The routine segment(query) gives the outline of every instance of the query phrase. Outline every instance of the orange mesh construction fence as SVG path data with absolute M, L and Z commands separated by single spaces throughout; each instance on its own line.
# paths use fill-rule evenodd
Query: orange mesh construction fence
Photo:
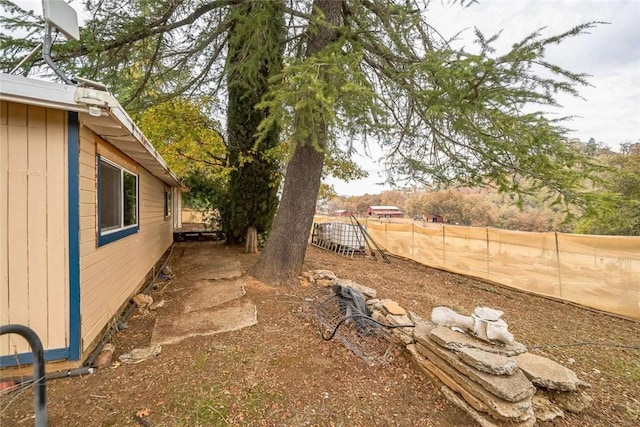
M 560 299 L 631 318 L 640 319 L 640 237 L 579 235 L 548 232 L 524 232 L 487 228 L 458 226 L 446 224 L 427 224 L 392 222 L 397 220 L 393 219 L 382 222 L 378 220 L 359 219 L 376 243 L 388 253 L 410 259 L 428 266 L 483 279 L 530 292 Z M 316 216 L 315 222 L 339 221 L 348 223 L 350 218 L 337 218 Z

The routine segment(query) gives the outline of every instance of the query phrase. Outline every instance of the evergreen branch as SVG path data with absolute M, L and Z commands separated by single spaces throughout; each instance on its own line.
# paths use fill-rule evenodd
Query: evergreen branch
M 148 67 L 146 71 L 142 81 L 139 83 L 137 88 L 129 98 L 123 102 L 123 105 L 127 105 L 134 99 L 138 97 L 146 86 L 150 79 L 152 74 L 153 65 L 157 60 L 160 54 L 160 48 L 162 44 L 162 36 L 160 35 L 157 39 L 155 48 Z
M 297 10 L 290 7 L 285 6 L 283 9 L 284 12 L 289 15 L 293 17 L 297 17 L 300 18 L 307 20 L 311 20 L 312 19 L 312 15 Z
M 192 161 L 205 164 L 211 166 L 226 166 L 226 158 L 214 157 L 210 160 L 191 156 L 187 154 L 182 150 L 178 148 L 176 151 L 178 154 L 187 159 Z M 211 154 L 208 151 L 207 154 Z
M 154 25 L 142 28 L 126 37 L 106 45 L 103 50 L 107 51 L 121 47 L 160 33 L 166 33 L 185 26 L 194 24 L 200 17 L 213 10 L 227 6 L 240 3 L 245 0 L 215 0 L 204 4 L 195 9 L 191 14 L 182 19 L 171 24 L 158 26 L 158 24 L 165 23 L 168 18 L 167 16 L 155 21 Z

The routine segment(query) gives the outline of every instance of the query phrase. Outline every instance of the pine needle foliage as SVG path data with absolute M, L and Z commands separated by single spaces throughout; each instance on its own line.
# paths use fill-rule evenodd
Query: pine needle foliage
M 289 147 L 308 143 L 334 157 L 334 163 L 357 172 L 353 164 L 339 162 L 371 143 L 382 144 L 385 154 L 384 163 L 392 185 L 414 181 L 435 184 L 491 185 L 501 190 L 521 192 L 544 187 L 552 190 L 563 201 L 578 199 L 582 178 L 597 166 L 565 143 L 566 118 L 550 119 L 545 110 L 555 105 L 558 93 L 577 95 L 580 87 L 588 84 L 588 76 L 561 68 L 545 59 L 546 49 L 588 31 L 599 23 L 586 23 L 549 37 L 539 28 L 504 52 L 497 54 L 495 44 L 501 34 L 487 36 L 476 30 L 474 51 L 457 48 L 439 36 L 428 19 L 429 1 L 341 0 L 341 22 L 335 26 L 338 35 L 320 52 L 307 58 L 304 54 L 309 34 L 324 24 L 322 15 L 311 13 L 315 2 L 307 1 L 178 0 L 164 1 L 126 0 L 122 1 L 88 0 L 85 8 L 93 14 L 82 30 L 82 43 L 61 43 L 54 47 L 55 58 L 67 69 L 106 83 L 128 104 L 140 109 L 156 102 L 158 98 L 232 89 L 225 87 L 231 70 L 227 56 L 230 48 L 244 42 L 244 60 L 234 66 L 236 75 L 243 75 L 235 88 L 247 90 L 265 75 L 255 72 L 261 55 L 246 54 L 250 50 L 269 50 L 269 28 L 277 22 L 263 19 L 268 8 L 280 5 L 286 31 L 284 69 L 269 69 L 273 87 L 259 103 L 264 115 L 256 148 L 273 129 L 281 129 Z M 3 27 L 1 69 L 10 70 L 37 42 L 40 19 L 5 0 L 0 1 L 5 12 L 0 23 Z M 251 33 L 245 33 L 236 12 L 244 9 Z M 320 122 L 328 127 L 326 141 L 320 141 L 315 126 Z M 20 28 L 27 36 L 13 39 L 9 30 Z M 473 1 L 458 1 L 464 7 L 472 7 Z M 38 67 L 42 61 L 34 60 L 32 66 Z M 257 150 L 269 150 L 268 143 Z
M 229 179 L 229 199 L 221 207 L 223 227 L 229 243 L 243 242 L 248 228 L 253 227 L 260 234 L 268 232 L 277 208 L 280 179 L 280 161 L 276 155 L 279 142 L 279 127 L 275 123 L 257 144 L 254 136 L 261 121 L 268 115 L 268 111 L 254 108 L 269 88 L 269 77 L 280 73 L 282 67 L 285 30 L 284 21 L 284 3 L 280 1 L 265 1 L 252 0 L 232 6 L 230 16 L 231 23 L 226 68 L 228 98 L 227 121 L 229 165 L 231 169 Z
M 377 141 L 385 148 L 385 164 L 391 183 L 420 182 L 441 185 L 494 186 L 501 191 L 521 193 L 547 189 L 562 202 L 579 202 L 584 178 L 599 170 L 599 165 L 566 143 L 564 118 L 548 119 L 544 108 L 557 106 L 556 97 L 560 92 L 578 96 L 578 87 L 588 84 L 587 75 L 569 71 L 548 62 L 544 57 L 547 48 L 592 29 L 597 23 L 579 25 L 559 35 L 544 38 L 542 29 L 533 32 L 505 53 L 497 55 L 494 46 L 501 34 L 486 37 L 476 29 L 475 34 L 477 49 L 473 52 L 451 48 L 447 41 L 437 38 L 416 3 L 344 1 L 343 25 L 339 29 L 340 36 L 317 55 L 293 60 L 286 68 L 261 106 L 274 114 L 263 122 L 261 129 L 266 132 L 274 123 L 284 123 L 285 130 L 297 144 L 311 144 L 318 149 L 328 149 L 344 140 Z M 320 120 L 330 131 L 327 141 L 318 141 L 313 125 Z

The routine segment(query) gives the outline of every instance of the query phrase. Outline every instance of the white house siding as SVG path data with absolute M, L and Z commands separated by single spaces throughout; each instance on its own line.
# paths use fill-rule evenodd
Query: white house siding
M 68 275 L 67 188 L 67 115 L 65 111 L 2 101 L 0 105 L 0 242 L 0 324 L 20 324 L 28 326 L 39 335 L 45 350 L 66 347 L 69 315 Z M 0 335 L 0 356 L 30 352 L 29 345 L 19 335 Z
M 165 184 L 121 152 L 98 137 L 86 128 L 81 127 L 80 134 L 80 271 L 81 293 L 81 325 L 82 351 L 89 349 L 109 322 L 139 289 L 148 273 L 172 243 L 172 218 L 165 220 L 164 213 L 164 198 Z M 99 247 L 97 245 L 96 186 L 96 170 L 97 154 L 102 156 L 137 174 L 139 186 L 139 232 Z

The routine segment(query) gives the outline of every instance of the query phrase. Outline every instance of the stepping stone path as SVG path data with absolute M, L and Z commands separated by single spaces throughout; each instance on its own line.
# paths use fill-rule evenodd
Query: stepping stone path
M 246 283 L 242 276 L 240 261 L 232 257 L 228 257 L 213 259 L 209 257 L 200 257 L 189 261 L 197 270 L 188 292 L 183 299 L 184 308 L 181 312 L 172 314 L 167 311 L 159 311 L 156 320 L 151 340 L 151 345 L 157 345 L 177 343 L 189 337 L 213 335 L 218 333 L 236 330 L 257 324 L 257 310 L 255 305 L 244 297 Z

